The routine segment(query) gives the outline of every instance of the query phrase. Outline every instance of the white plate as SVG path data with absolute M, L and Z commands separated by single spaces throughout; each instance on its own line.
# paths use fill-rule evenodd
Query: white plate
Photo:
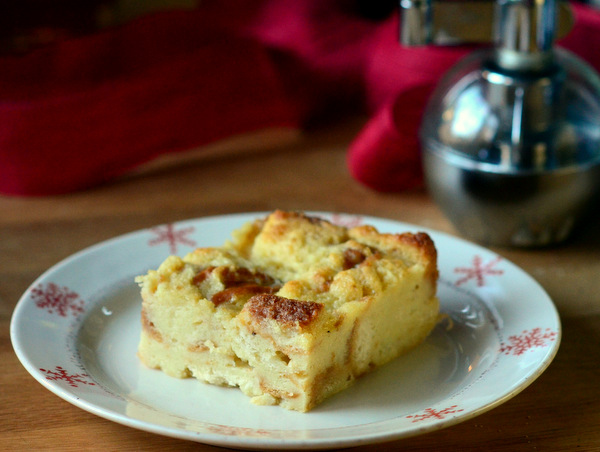
M 455 424 L 487 411 L 519 393 L 544 371 L 557 352 L 561 334 L 560 320 L 551 299 L 533 279 L 510 262 L 484 248 L 441 233 L 389 220 L 330 213 L 318 214 L 341 225 L 372 224 L 385 233 L 424 230 L 434 238 L 439 254 L 441 310 L 452 319 L 437 326 L 427 341 L 407 355 L 358 380 L 353 387 L 333 397 L 309 413 L 289 412 L 278 407 L 255 407 L 239 390 L 202 384 L 193 379 L 179 380 L 142 366 L 136 357 L 141 299 L 133 277 L 159 265 L 168 254 L 184 254 L 198 246 L 222 245 L 233 229 L 263 213 L 253 213 L 196 219 L 134 232 L 90 247 L 55 265 L 36 280 L 23 295 L 14 312 L 11 325 L 11 337 L 15 351 L 26 369 L 45 387 L 72 404 L 97 415 L 128 426 L 168 436 L 222 446 L 252 449 L 283 448 L 312 449 L 352 446 L 386 441 L 428 432 Z

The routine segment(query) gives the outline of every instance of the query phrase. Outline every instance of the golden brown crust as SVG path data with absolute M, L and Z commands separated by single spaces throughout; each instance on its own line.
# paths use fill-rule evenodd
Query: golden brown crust
M 397 235 L 400 242 L 411 246 L 417 249 L 419 249 L 423 256 L 428 260 L 436 262 L 437 258 L 437 252 L 433 241 L 430 236 L 426 233 L 422 232 L 414 233 L 405 233 Z
M 387 252 L 392 256 L 407 259 L 413 263 L 419 263 L 425 265 L 427 268 L 426 272 L 431 283 L 435 284 L 438 278 L 437 257 L 437 251 L 434 243 L 430 236 L 425 232 L 393 234 L 389 233 L 380 233 L 373 226 L 363 225 L 351 229 L 350 236 L 360 241 L 365 241 L 373 248 L 380 249 Z
M 258 321 L 266 319 L 274 320 L 281 324 L 290 326 L 295 325 L 305 327 L 312 323 L 323 309 L 323 305 L 315 302 L 295 300 L 269 294 L 260 294 L 249 299 L 245 307 L 253 318 Z
M 197 285 L 201 284 L 214 273 L 224 286 L 224 289 L 212 295 L 209 300 L 216 306 L 228 302 L 241 300 L 244 301 L 252 296 L 265 293 L 272 294 L 278 291 L 280 287 L 273 278 L 261 272 L 242 267 L 233 268 L 221 266 L 209 266 L 196 274 L 192 280 L 193 284 Z
M 198 285 L 205 281 L 213 272 L 216 268 L 215 266 L 209 266 L 196 274 L 192 280 L 193 285 Z
M 275 284 L 275 280 L 262 272 L 250 270 L 248 268 L 240 267 L 236 268 L 209 266 L 201 271 L 194 277 L 193 282 L 195 284 L 200 284 L 210 276 L 213 272 L 217 271 L 219 280 L 221 281 L 226 288 L 235 287 L 250 284 L 264 286 L 270 286 Z
M 349 248 L 344 251 L 343 256 L 344 261 L 343 264 L 343 269 L 346 270 L 354 267 L 363 262 L 366 258 L 366 256 L 361 250 L 353 248 Z
M 228 288 L 214 294 L 210 299 L 215 306 L 229 302 L 242 299 L 246 299 L 259 294 L 272 294 L 278 291 L 279 287 L 272 287 L 249 284 L 248 285 L 236 286 Z
M 275 219 L 287 221 L 297 219 L 303 219 L 308 221 L 313 224 L 320 224 L 327 221 L 318 217 L 308 215 L 302 212 L 290 211 L 275 210 L 271 215 Z
M 339 243 L 347 239 L 347 229 L 341 226 L 338 226 L 324 219 L 315 216 L 311 216 L 298 212 L 291 212 L 276 210 L 266 218 L 261 232 L 269 241 L 276 241 L 281 239 L 291 232 L 299 232 L 311 236 L 318 236 L 323 239 L 333 242 Z
M 402 242 L 410 245 L 417 249 L 420 254 L 422 260 L 427 263 L 426 278 L 428 278 L 431 284 L 435 287 L 439 274 L 437 263 L 437 251 L 433 241 L 429 235 L 422 232 L 414 234 L 401 234 L 399 237 Z

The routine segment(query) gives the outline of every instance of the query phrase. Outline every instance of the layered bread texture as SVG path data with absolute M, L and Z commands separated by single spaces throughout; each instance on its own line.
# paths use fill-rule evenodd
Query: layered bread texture
M 436 249 L 429 235 L 422 233 L 383 234 L 368 225 L 346 228 L 316 217 L 294 212 L 275 211 L 266 217 L 247 224 L 233 232 L 232 239 L 219 247 L 199 248 L 184 257 L 170 256 L 159 267 L 136 279 L 141 286 L 142 304 L 142 329 L 138 352 L 141 362 L 174 377 L 194 377 L 206 383 L 238 387 L 258 405 L 279 405 L 283 408 L 306 412 L 330 396 L 350 386 L 356 378 L 388 362 L 422 342 L 435 326 L 439 313 L 436 285 L 438 275 Z

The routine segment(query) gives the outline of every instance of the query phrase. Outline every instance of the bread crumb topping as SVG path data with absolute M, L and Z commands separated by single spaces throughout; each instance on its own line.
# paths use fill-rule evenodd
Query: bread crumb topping
M 283 324 L 293 324 L 304 327 L 310 324 L 319 314 L 323 309 L 323 304 L 315 302 L 296 300 L 269 294 L 260 294 L 249 299 L 245 307 L 254 319 L 258 320 L 267 319 L 271 319 Z

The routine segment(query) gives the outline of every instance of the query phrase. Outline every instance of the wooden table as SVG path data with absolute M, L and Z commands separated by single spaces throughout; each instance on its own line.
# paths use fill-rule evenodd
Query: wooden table
M 67 195 L 43 198 L 22 198 L 0 197 L 0 372 L 0 450 L 221 450 L 216 447 L 178 440 L 132 429 L 95 416 L 69 404 L 45 389 L 26 372 L 13 352 L 9 336 L 9 323 L 14 306 L 23 292 L 44 270 L 80 249 L 117 235 L 158 224 L 202 216 L 245 211 L 284 209 L 339 211 L 385 217 L 453 233 L 453 228 L 423 190 L 395 194 L 383 194 L 371 191 L 354 181 L 347 172 L 345 161 L 347 146 L 363 124 L 362 119 L 321 127 L 294 139 L 240 140 L 204 152 L 180 165 L 174 162 L 164 163 L 99 188 Z M 600 224 L 600 216 L 596 215 L 569 243 L 552 249 L 534 250 L 495 250 L 527 271 L 543 285 L 555 302 L 561 314 L 564 329 L 561 347 L 553 363 L 541 377 L 517 396 L 485 414 L 443 430 L 394 442 L 387 448 L 397 450 L 600 450 Z M 381 446 L 371 445 L 356 450 L 380 450 Z

